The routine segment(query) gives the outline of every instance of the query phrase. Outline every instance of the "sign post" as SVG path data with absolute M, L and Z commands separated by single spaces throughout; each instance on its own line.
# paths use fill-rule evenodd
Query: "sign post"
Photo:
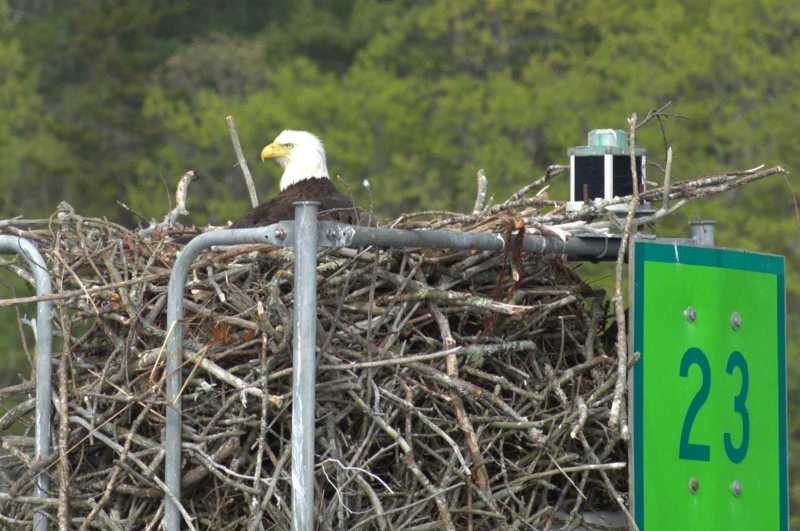
M 641 357 L 633 369 L 631 404 L 634 436 L 631 452 L 631 491 L 635 520 L 641 531 L 684 530 L 788 530 L 784 275 L 784 257 L 650 241 L 635 241 L 631 260 L 632 348 Z

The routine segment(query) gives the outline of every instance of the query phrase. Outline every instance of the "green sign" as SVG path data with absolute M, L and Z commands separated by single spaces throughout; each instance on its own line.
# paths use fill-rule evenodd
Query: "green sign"
M 633 350 L 641 355 L 633 370 L 633 454 L 631 476 L 635 520 L 642 531 L 677 530 L 788 530 L 784 291 L 784 257 L 720 249 L 635 241 L 632 260 Z

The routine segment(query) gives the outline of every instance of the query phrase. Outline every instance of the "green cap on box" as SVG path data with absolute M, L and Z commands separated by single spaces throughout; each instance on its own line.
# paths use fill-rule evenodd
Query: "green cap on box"
M 595 129 L 588 132 L 588 145 L 575 147 L 569 149 L 567 154 L 578 156 L 595 156 L 608 154 L 613 155 L 630 155 L 628 134 L 625 130 L 619 129 Z M 635 148 L 635 155 L 640 156 L 645 154 L 644 148 Z

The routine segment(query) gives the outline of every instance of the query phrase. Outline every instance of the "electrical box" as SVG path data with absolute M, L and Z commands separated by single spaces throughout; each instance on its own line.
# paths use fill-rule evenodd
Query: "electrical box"
M 605 200 L 632 195 L 633 191 L 633 181 L 631 173 L 630 150 L 627 131 L 619 129 L 595 129 L 588 133 L 588 145 L 570 148 L 568 152 L 570 159 L 570 198 L 567 206 L 568 210 L 579 210 L 584 204 L 599 200 Z M 645 190 L 646 149 L 635 148 L 636 167 L 638 188 L 640 193 Z

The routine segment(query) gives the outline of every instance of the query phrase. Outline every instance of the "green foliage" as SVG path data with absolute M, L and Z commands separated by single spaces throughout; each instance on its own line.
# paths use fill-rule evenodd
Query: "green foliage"
M 5 3 L 0 0 L 0 117 L 0 185 L 4 189 L 0 199 L 0 211 L 9 215 L 27 213 L 47 214 L 39 205 L 48 203 L 51 184 L 43 176 L 50 172 L 57 173 L 63 169 L 63 160 L 68 158 L 65 147 L 57 141 L 48 129 L 49 120 L 43 116 L 44 103 L 37 91 L 38 68 L 28 61 L 19 41 L 14 36 L 13 29 L 9 22 L 9 11 Z
M 21 345 L 17 317 L 24 319 L 36 316 L 35 307 L 31 305 L 14 308 L 0 308 L 0 387 L 16 383 L 20 376 L 28 377 L 31 369 Z M 26 296 L 32 294 L 32 290 L 25 286 L 23 281 L 11 272 L 0 268 L 0 298 L 10 298 L 18 296 Z M 26 341 L 32 340 L 32 334 L 26 332 Z M 4 410 L 0 404 L 0 416 Z M 33 345 L 29 341 L 27 345 Z
M 470 209 L 477 168 L 487 169 L 491 194 L 500 199 L 541 174 L 547 164 L 565 162 L 567 147 L 583 144 L 589 128 L 626 126 L 625 118 L 673 100 L 672 110 L 690 119 L 666 121 L 666 135 L 675 152 L 673 174 L 677 180 L 717 170 L 752 167 L 762 163 L 800 167 L 795 121 L 800 107 L 800 15 L 792 2 L 725 0 L 708 3 L 658 0 L 636 3 L 540 0 L 435 0 L 430 2 L 363 0 L 257 2 L 121 0 L 12 1 L 10 9 L 0 0 L 0 169 L 2 217 L 18 213 L 44 215 L 65 199 L 85 213 L 133 221 L 115 202 L 123 201 L 147 217 L 160 217 L 169 207 L 177 177 L 192 167 L 206 177 L 192 184 L 188 202 L 194 223 L 219 222 L 239 216 L 249 204 L 228 136 L 224 116 L 233 115 L 263 199 L 277 190 L 278 166 L 256 164 L 258 150 L 283 128 L 302 128 L 318 133 L 328 146 L 330 168 L 365 202 L 362 179 L 371 181 L 378 212 L 387 216 L 414 209 Z M 798 214 L 792 201 L 791 180 L 772 179 L 687 208 L 658 228 L 661 234 L 685 234 L 687 217 L 717 218 L 721 245 L 786 255 L 790 312 L 800 306 Z M 638 144 L 648 148 L 650 161 L 663 162 L 664 139 L 656 123 L 639 132 Z M 551 195 L 564 198 L 564 181 L 554 183 Z M 655 166 L 648 168 L 649 181 L 662 179 Z M 796 348 L 789 356 L 797 382 Z M 791 330 L 798 330 L 798 317 L 790 315 Z

